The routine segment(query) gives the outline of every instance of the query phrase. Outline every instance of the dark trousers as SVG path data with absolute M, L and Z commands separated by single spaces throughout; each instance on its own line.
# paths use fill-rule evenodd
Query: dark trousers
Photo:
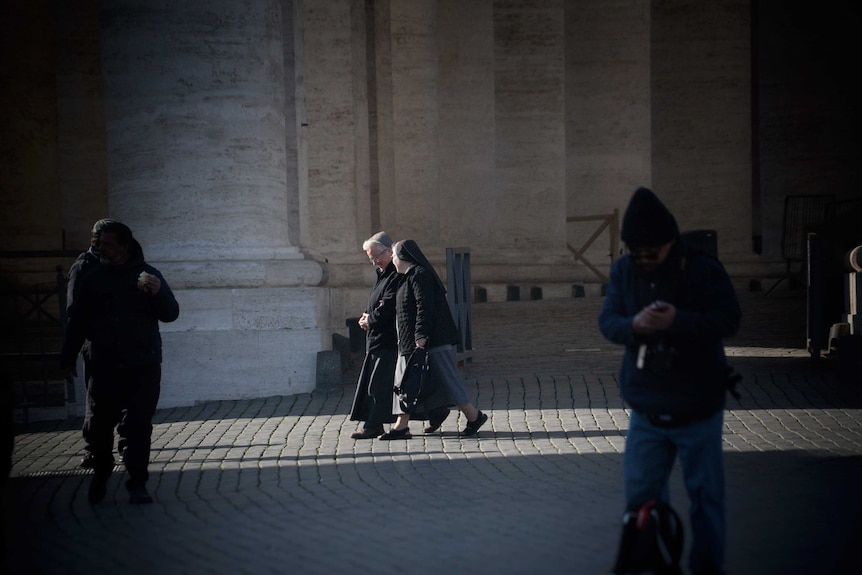
M 89 382 L 92 369 L 89 357 L 89 351 L 85 350 L 82 354 L 83 375 L 85 386 L 85 414 L 82 429 L 82 434 L 85 444 L 84 450 L 92 452 L 90 437 L 90 407 L 91 403 L 89 395 Z M 118 450 L 122 453 L 125 447 L 125 432 L 123 426 L 123 419 L 121 416 L 119 425 L 117 427 L 117 432 L 119 437 Z
M 128 486 L 142 486 L 147 482 L 152 432 L 152 419 L 155 413 L 160 393 L 161 366 L 157 364 L 130 368 L 119 368 L 102 366 L 97 362 L 91 362 L 88 384 L 87 411 L 85 425 L 91 451 L 95 457 L 94 468 L 97 473 L 109 473 L 113 463 L 114 428 L 121 422 L 127 443 L 123 456 L 123 460 L 129 476 Z

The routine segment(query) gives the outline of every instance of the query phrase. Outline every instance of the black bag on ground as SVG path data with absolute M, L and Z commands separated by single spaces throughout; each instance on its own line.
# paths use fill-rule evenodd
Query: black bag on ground
M 683 527 L 678 515 L 669 505 L 658 501 L 648 501 L 636 511 L 626 512 L 623 517 L 623 529 L 615 566 L 613 572 L 617 575 L 625 575 L 643 573 L 652 573 L 656 575 L 682 575 L 680 561 L 683 549 Z
M 407 360 L 407 366 L 401 380 L 394 388 L 395 393 L 398 398 L 401 409 L 406 413 L 410 414 L 414 412 L 419 404 L 430 395 L 433 390 L 429 374 L 428 352 L 424 349 L 416 348 Z

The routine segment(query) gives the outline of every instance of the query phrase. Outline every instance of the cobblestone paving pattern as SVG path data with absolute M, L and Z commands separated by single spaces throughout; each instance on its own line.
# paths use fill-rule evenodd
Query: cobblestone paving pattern
M 34 423 L 17 430 L 12 474 L 3 494 L 8 573 L 153 573 L 428 574 L 440 571 L 482 574 L 609 574 L 618 540 L 622 505 L 622 455 L 629 416 L 617 390 L 616 375 L 621 351 L 602 339 L 595 325 L 601 298 L 556 300 L 473 304 L 474 358 L 463 369 L 468 388 L 490 419 L 477 438 L 458 438 L 464 419 L 453 413 L 440 434 L 423 436 L 420 422 L 412 422 L 413 440 L 353 442 L 348 436 L 357 426 L 346 419 L 352 398 L 357 357 L 343 388 L 293 396 L 203 403 L 192 407 L 159 410 L 155 422 L 150 488 L 156 503 L 138 508 L 127 503 L 122 467 L 116 467 L 105 502 L 92 507 L 85 502 L 90 473 L 77 467 L 81 456 L 80 420 Z M 735 575 L 856 574 L 862 512 L 862 382 L 838 383 L 831 358 L 814 364 L 805 351 L 804 300 L 792 293 L 740 293 L 746 314 L 741 333 L 727 343 L 735 367 L 743 376 L 741 401 L 729 399 L 724 433 L 728 498 L 728 574 Z M 672 478 L 672 500 L 686 516 L 687 501 L 678 468 Z

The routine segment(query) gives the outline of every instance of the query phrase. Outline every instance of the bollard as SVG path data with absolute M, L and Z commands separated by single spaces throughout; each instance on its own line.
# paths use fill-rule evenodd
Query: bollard
M 338 388 L 340 389 L 343 385 L 342 381 L 341 358 L 340 354 L 336 351 L 331 350 L 317 351 L 317 359 L 315 385 L 315 389 L 319 391 L 326 391 Z

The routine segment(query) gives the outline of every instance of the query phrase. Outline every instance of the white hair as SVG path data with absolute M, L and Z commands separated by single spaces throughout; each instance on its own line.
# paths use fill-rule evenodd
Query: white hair
M 376 245 L 380 246 L 384 248 L 392 248 L 392 241 L 389 235 L 384 231 L 382 231 L 375 234 L 365 241 L 362 246 L 363 250 L 368 250 L 371 246 Z

